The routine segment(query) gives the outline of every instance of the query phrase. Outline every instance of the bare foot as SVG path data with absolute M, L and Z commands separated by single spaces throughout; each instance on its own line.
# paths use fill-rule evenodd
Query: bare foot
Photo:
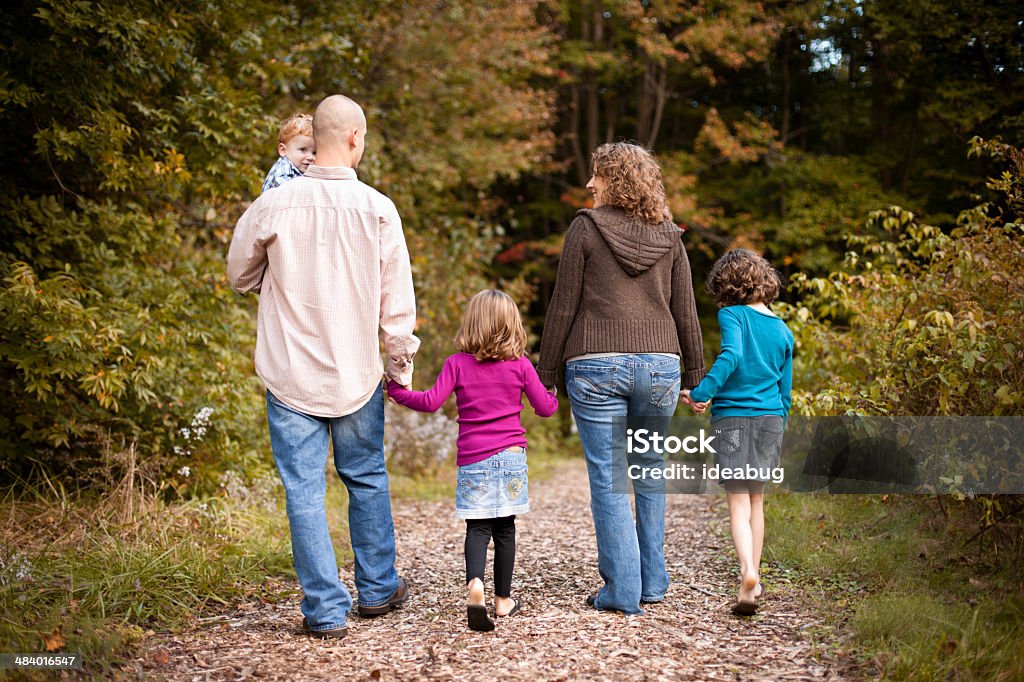
M 512 598 L 500 597 L 495 597 L 495 615 L 501 617 L 507 616 L 515 608 L 517 604 L 516 600 Z
M 759 576 L 755 573 L 743 574 L 738 594 L 738 602 L 751 602 L 756 601 L 756 590 L 759 586 Z
M 483 582 L 478 578 L 473 578 L 468 585 L 469 590 L 468 601 L 470 605 L 484 606 L 485 602 L 485 594 Z

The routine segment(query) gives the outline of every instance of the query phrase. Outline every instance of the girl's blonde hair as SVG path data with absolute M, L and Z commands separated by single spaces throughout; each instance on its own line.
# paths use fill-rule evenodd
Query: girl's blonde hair
M 706 285 L 707 290 L 719 307 L 761 303 L 768 304 L 776 300 L 781 292 L 782 284 L 781 276 L 766 259 L 754 252 L 746 249 L 734 249 L 726 253 L 715 262 L 708 275 Z
M 512 298 L 505 293 L 495 290 L 485 290 L 474 295 L 467 305 L 463 320 L 455 338 L 456 348 L 461 352 L 472 354 L 480 361 L 487 360 L 514 360 L 525 354 L 526 344 L 526 332 L 518 309 Z
M 605 204 L 619 207 L 649 223 L 656 224 L 672 219 L 668 206 L 660 168 L 652 152 L 638 145 L 624 142 L 602 144 L 593 153 L 591 161 L 591 174 L 603 179 L 607 185 L 602 197 Z

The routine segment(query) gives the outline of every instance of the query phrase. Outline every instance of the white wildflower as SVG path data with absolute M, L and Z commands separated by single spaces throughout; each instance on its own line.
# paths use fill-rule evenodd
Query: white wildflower
M 5 585 L 10 581 L 6 574 L 11 573 L 15 581 L 22 582 L 28 582 L 32 581 L 31 568 L 33 567 L 27 557 L 23 554 L 17 552 L 5 559 L 0 554 L 0 585 Z

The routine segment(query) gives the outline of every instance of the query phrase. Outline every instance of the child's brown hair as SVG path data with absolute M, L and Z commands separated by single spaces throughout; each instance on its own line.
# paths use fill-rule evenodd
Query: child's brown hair
M 782 285 L 781 276 L 766 259 L 754 252 L 746 249 L 734 249 L 726 253 L 715 262 L 707 276 L 706 289 L 720 307 L 761 303 L 768 304 L 776 300 L 781 293 Z
M 304 113 L 296 113 L 283 121 L 280 126 L 278 140 L 279 144 L 287 144 L 287 142 L 298 135 L 313 136 L 312 116 Z
M 474 295 L 467 305 L 462 323 L 455 338 L 456 348 L 461 352 L 472 354 L 479 360 L 514 360 L 524 355 L 526 344 L 526 332 L 518 309 L 512 298 L 505 293 L 495 290 L 485 290 Z

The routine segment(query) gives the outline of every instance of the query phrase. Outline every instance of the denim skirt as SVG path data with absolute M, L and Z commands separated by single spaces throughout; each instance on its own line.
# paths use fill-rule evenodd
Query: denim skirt
M 771 470 L 780 466 L 784 426 L 783 417 L 775 415 L 765 415 L 752 417 L 724 417 L 711 420 L 711 427 L 715 452 L 714 462 L 719 468 L 742 469 L 744 475 L 732 476 L 733 480 L 742 480 L 760 482 L 772 481 Z
M 456 516 L 461 519 L 478 519 L 497 518 L 529 512 L 528 481 L 528 470 L 525 451 L 521 448 L 503 450 L 481 461 L 458 467 L 456 499 Z

